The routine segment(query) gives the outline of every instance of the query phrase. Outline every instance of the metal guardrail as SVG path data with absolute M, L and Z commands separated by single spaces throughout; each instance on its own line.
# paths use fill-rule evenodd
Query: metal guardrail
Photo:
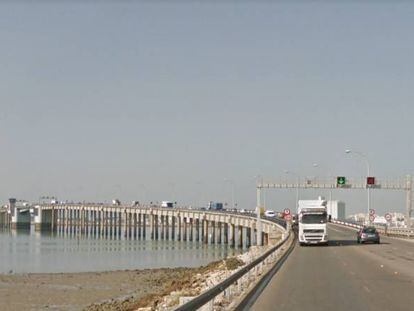
M 197 309 L 205 305 L 211 301 L 220 294 L 244 276 L 254 268 L 260 264 L 274 252 L 277 250 L 289 239 L 291 232 L 287 230 L 287 235 L 277 244 L 265 253 L 255 260 L 239 270 L 226 279 L 220 283 L 201 294 L 183 305 L 176 308 L 175 311 L 192 311 Z M 273 222 L 277 223 L 276 219 L 272 219 Z

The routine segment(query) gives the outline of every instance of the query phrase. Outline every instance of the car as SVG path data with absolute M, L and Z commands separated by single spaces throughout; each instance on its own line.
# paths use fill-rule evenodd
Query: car
M 270 210 L 266 210 L 264 214 L 266 217 L 275 217 L 276 215 L 274 211 Z
M 362 228 L 357 232 L 357 243 L 374 242 L 372 243 L 380 244 L 380 237 L 378 232 L 376 228 L 371 226 L 367 226 Z

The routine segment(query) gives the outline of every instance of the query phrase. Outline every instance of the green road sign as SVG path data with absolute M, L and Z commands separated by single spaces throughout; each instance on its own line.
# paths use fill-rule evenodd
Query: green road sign
M 346 177 L 342 176 L 338 176 L 337 179 L 337 185 L 340 185 L 341 186 L 346 184 Z

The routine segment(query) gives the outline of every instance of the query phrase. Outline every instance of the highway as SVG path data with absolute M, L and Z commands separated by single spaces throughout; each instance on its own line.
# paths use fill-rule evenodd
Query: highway
M 328 233 L 330 241 L 329 246 L 307 246 L 301 247 L 297 245 L 281 268 L 269 283 L 253 305 L 252 310 L 292 310 L 315 311 L 326 310 L 343 311 L 356 310 L 395 311 L 400 310 L 409 311 L 414 310 L 414 241 L 406 241 L 398 239 L 381 237 L 381 245 L 369 244 L 360 245 L 356 243 L 356 231 L 348 228 L 330 224 L 328 229 Z

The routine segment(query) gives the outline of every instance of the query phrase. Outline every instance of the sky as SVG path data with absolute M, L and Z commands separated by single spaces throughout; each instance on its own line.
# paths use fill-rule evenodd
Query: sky
M 413 174 L 414 56 L 414 5 L 407 1 L 349 1 L 274 1 L 205 1 L 57 1 L 0 2 L 0 177 L 0 200 L 5 203 L 10 196 L 35 202 L 41 196 L 56 196 L 61 200 L 110 202 L 115 197 L 124 202 L 135 200 L 143 202 L 167 200 L 177 201 L 179 205 L 201 206 L 210 201 L 232 202 L 232 191 L 239 208 L 254 209 L 256 202 L 255 180 L 259 174 L 267 180 L 286 178 L 286 170 L 301 176 L 366 176 L 366 163 L 356 154 L 345 154 L 344 149 L 357 150 L 366 156 L 373 176 L 388 178 Z M 375 190 L 372 205 L 379 213 L 405 210 L 405 193 Z M 366 190 L 334 190 L 332 198 L 346 201 L 348 214 L 367 210 Z M 266 191 L 266 208 L 277 210 L 295 206 L 295 189 Z M 326 190 L 301 191 L 302 200 L 328 194 Z

